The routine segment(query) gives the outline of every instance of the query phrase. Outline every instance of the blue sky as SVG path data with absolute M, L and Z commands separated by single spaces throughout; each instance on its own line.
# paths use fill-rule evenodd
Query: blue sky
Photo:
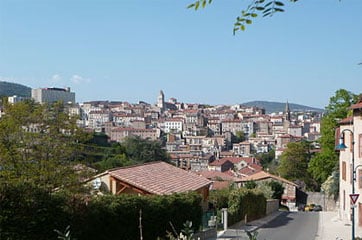
M 362 93 L 362 65 L 358 65 L 362 60 L 362 0 L 341 1 L 335 0 L 300 0 L 296 3 L 287 3 L 286 12 L 271 17 L 257 19 L 246 31 L 232 35 L 234 19 L 249 1 L 231 0 L 216 0 L 205 9 L 196 11 L 185 8 L 192 0 L 0 0 L 0 81 L 16 82 L 33 88 L 44 87 L 70 87 L 74 91 L 78 102 L 94 100 L 112 100 L 133 102 L 144 101 L 154 104 L 161 89 L 167 99 L 174 97 L 180 102 L 218 104 L 233 104 L 256 100 L 287 102 L 324 108 L 337 90 L 343 88 L 357 94 Z

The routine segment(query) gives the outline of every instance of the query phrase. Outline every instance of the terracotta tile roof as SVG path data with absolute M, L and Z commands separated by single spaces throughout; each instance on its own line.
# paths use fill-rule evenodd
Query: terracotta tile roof
M 294 186 L 298 186 L 298 185 L 288 180 L 278 176 L 268 173 L 264 171 L 260 171 L 252 175 L 242 178 L 242 181 L 249 181 L 253 180 L 255 181 L 262 180 L 270 178 L 286 183 L 287 183 Z
M 352 116 L 345 118 L 340 121 L 339 124 L 353 124 L 353 116 Z
M 217 181 L 213 182 L 211 190 L 218 190 L 228 188 L 230 186 L 231 182 L 227 181 Z
M 230 162 L 232 163 L 229 159 L 223 158 L 216 160 L 210 163 L 209 166 L 221 166 L 225 164 L 226 162 Z
M 350 106 L 350 109 L 362 109 L 362 102 L 359 102 Z
M 196 173 L 208 179 L 213 180 L 217 180 L 218 178 L 222 180 L 223 181 L 241 181 L 241 179 L 233 176 L 233 175 L 228 174 L 224 172 L 214 171 L 210 171 L 204 170 L 206 171 L 201 171 Z
M 254 175 L 254 174 L 259 172 L 263 170 L 259 169 L 252 168 L 248 166 L 246 167 L 245 167 L 239 170 L 238 173 L 239 174 L 243 176 L 249 176 Z M 244 179 L 243 177 L 242 179 Z
M 185 192 L 190 191 L 194 191 L 211 184 L 211 181 L 203 177 L 176 167 L 170 164 L 163 162 L 153 162 L 145 164 L 109 170 L 109 174 L 119 180 L 127 183 L 152 194 L 156 194 L 160 195 Z
M 251 157 L 225 157 L 221 159 L 228 160 L 234 164 L 241 163 L 239 162 L 244 161 L 249 165 L 254 163 L 259 164 L 259 160 L 255 159 L 257 158 Z

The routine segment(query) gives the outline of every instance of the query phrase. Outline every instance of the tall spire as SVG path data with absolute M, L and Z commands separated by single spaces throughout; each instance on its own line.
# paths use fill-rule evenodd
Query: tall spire
M 290 109 L 288 101 L 287 101 L 285 106 L 285 110 L 284 114 L 285 116 L 285 120 L 290 121 L 291 120 Z
M 161 90 L 157 99 L 157 105 L 161 110 L 162 111 L 163 111 L 165 107 L 164 94 L 162 90 Z

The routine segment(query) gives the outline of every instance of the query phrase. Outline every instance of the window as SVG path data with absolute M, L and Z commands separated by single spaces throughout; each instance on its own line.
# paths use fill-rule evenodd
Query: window
M 342 163 L 342 180 L 344 180 L 345 182 L 346 178 L 346 163 L 344 160 Z
M 359 134 L 358 149 L 360 159 L 362 156 L 362 134 Z
M 358 180 L 357 178 L 358 182 L 358 187 L 361 188 L 362 188 L 362 169 L 358 169 Z

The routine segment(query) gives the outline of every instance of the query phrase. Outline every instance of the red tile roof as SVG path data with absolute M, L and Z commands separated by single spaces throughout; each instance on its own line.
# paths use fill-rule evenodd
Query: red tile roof
M 232 183 L 228 181 L 217 181 L 213 182 L 211 190 L 219 190 L 224 189 L 229 187 Z
M 231 161 L 225 158 L 221 158 L 221 159 L 216 160 L 210 163 L 209 166 L 221 166 L 225 164 L 226 162 L 230 162 L 232 163 Z
M 281 181 L 282 182 L 287 183 L 294 186 L 298 186 L 298 185 L 288 180 L 278 176 L 274 175 L 271 174 L 264 171 L 260 171 L 256 173 L 247 177 L 243 178 L 242 177 L 242 181 L 249 181 L 254 180 L 254 181 L 267 179 L 270 178 Z
M 362 109 L 362 102 L 359 102 L 350 106 L 350 109 Z
M 246 167 L 245 167 L 239 170 L 238 173 L 239 174 L 245 176 L 249 176 L 254 175 L 254 174 L 259 172 L 263 170 L 260 168 L 253 168 L 248 166 Z
M 340 121 L 339 124 L 353 124 L 353 116 L 352 116 L 345 118 Z
M 176 167 L 170 164 L 163 162 L 153 162 L 145 164 L 127 167 L 110 170 L 108 171 L 110 175 L 119 180 L 143 190 L 152 194 L 156 194 L 160 195 L 193 191 L 200 189 L 211 184 L 211 181 L 203 177 Z
M 225 158 L 220 158 L 226 161 L 227 160 L 228 160 L 234 164 L 241 163 L 239 162 L 244 161 L 249 165 L 254 163 L 259 164 L 259 160 L 255 159 L 257 158 L 251 157 L 223 157 Z
M 210 171 L 204 170 L 206 171 L 201 171 L 196 173 L 208 179 L 213 180 L 221 179 L 223 181 L 241 181 L 241 179 L 233 176 L 224 172 L 214 171 Z

